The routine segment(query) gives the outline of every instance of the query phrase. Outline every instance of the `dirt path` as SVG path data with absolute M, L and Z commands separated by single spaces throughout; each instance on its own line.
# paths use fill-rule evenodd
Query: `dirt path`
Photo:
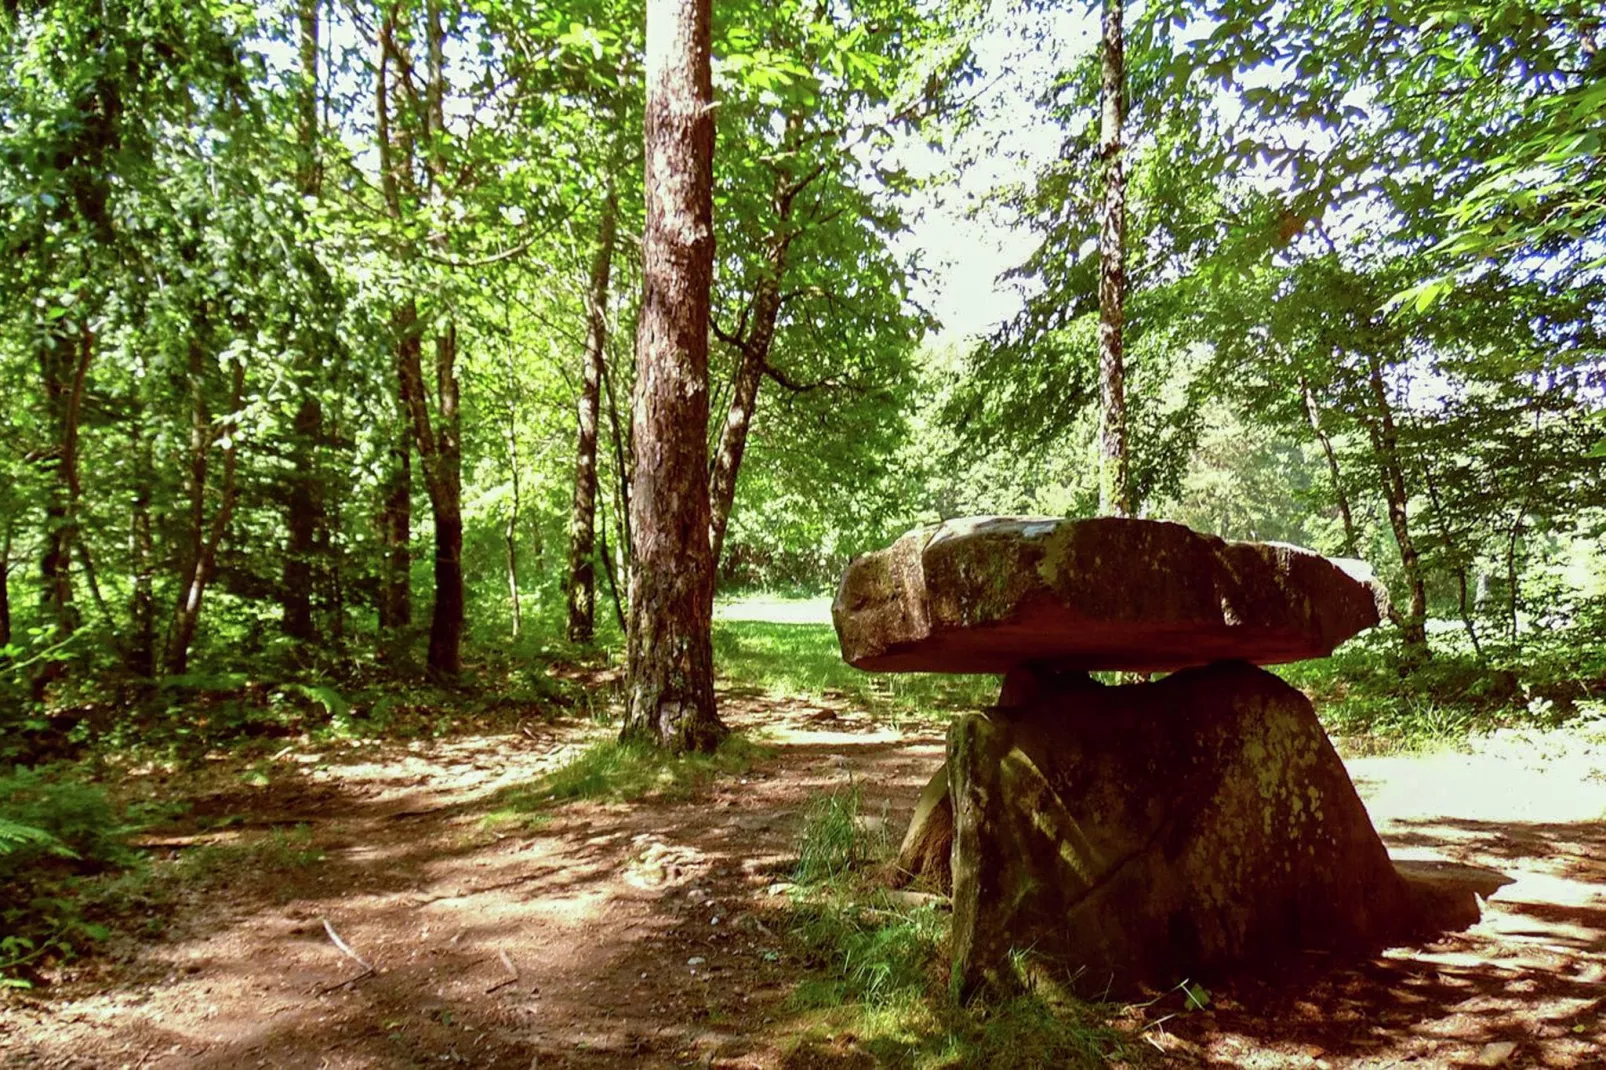
M 71 972 L 51 990 L 10 995 L 0 1011 L 0 1065 L 54 1067 L 284 1067 L 787 1066 L 788 995 L 803 971 L 779 933 L 784 898 L 768 892 L 789 870 L 801 810 L 811 796 L 852 780 L 897 828 L 942 752 L 937 729 L 893 730 L 832 703 L 780 703 L 726 696 L 729 720 L 772 736 L 775 755 L 687 802 L 630 805 L 568 804 L 536 827 L 485 824 L 494 793 L 559 765 L 602 731 L 577 722 L 514 736 L 282 755 L 270 788 L 204 798 L 196 814 L 251 813 L 254 825 L 307 823 L 269 855 L 240 853 L 238 871 L 212 873 L 175 911 L 165 936 Z M 1216 990 L 1211 1008 L 1149 1029 L 1155 1062 L 1180 1065 L 1368 1067 L 1486 1065 L 1572 1067 L 1606 1065 L 1606 744 L 1558 734 L 1534 740 L 1504 739 L 1474 755 L 1353 760 L 1353 773 L 1392 849 L 1496 866 L 1517 877 L 1474 930 L 1348 968 L 1324 965 Z M 337 949 L 324 921 L 353 952 Z M 261 835 L 238 827 L 216 837 Z

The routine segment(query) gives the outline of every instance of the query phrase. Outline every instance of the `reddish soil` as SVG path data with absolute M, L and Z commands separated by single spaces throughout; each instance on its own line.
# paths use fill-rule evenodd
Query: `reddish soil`
M 728 720 L 771 735 L 775 751 L 743 777 L 722 778 L 690 801 L 564 805 L 537 825 L 486 825 L 495 792 L 557 766 L 603 730 L 575 721 L 523 734 L 406 745 L 365 744 L 283 752 L 267 787 L 212 790 L 190 816 L 249 814 L 251 824 L 205 835 L 196 827 L 161 832 L 160 851 L 175 858 L 205 842 L 265 836 L 263 826 L 305 823 L 306 834 L 283 838 L 292 851 L 322 851 L 322 861 L 288 861 L 267 851 L 233 853 L 237 871 L 199 873 L 190 891 L 165 904 L 162 935 L 62 969 L 49 987 L 7 995 L 0 1009 L 0 1067 L 307 1067 L 786 1066 L 798 1022 L 786 999 L 804 972 L 781 933 L 786 896 L 768 894 L 790 869 L 801 812 L 810 797 L 852 780 L 897 829 L 941 754 L 939 729 L 881 725 L 839 703 L 784 702 L 725 695 Z M 1309 961 L 1274 977 L 1213 986 L 1207 1011 L 1179 1014 L 1174 997 L 1122 1018 L 1147 1021 L 1139 1046 L 1156 1065 L 1274 1067 L 1606 1067 L 1606 743 L 1577 733 L 1494 740 L 1472 754 L 1352 760 L 1351 770 L 1396 853 L 1492 865 L 1516 877 L 1472 930 L 1356 964 Z M 835 1049 L 810 1051 L 811 1066 L 833 1053 L 858 1066 L 874 1063 L 846 1037 Z M 193 794 L 198 786 L 175 779 L 168 790 Z

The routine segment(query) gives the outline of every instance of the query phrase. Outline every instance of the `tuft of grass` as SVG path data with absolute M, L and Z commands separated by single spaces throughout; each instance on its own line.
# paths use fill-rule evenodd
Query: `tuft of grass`
M 310 827 L 304 823 L 289 828 L 275 827 L 264 836 L 239 843 L 206 845 L 186 851 L 175 865 L 175 872 L 181 879 L 191 882 L 206 882 L 217 876 L 225 876 L 248 870 L 264 873 L 284 874 L 318 865 L 327 859 L 325 852 L 314 844 Z
M 860 819 L 861 795 L 856 787 L 848 790 L 817 796 L 807 807 L 798 843 L 799 858 L 793 876 L 795 883 L 805 886 L 839 881 L 886 850 L 884 835 L 878 839 L 866 833 Z
M 533 783 L 500 791 L 488 820 L 495 823 L 546 818 L 542 811 L 559 803 L 582 800 L 630 802 L 651 796 L 677 802 L 696 796 L 718 776 L 742 775 L 769 752 L 765 747 L 742 735 L 733 733 L 711 754 L 674 755 L 651 745 L 610 739 L 592 744 L 569 762 Z
M 1094 1067 L 1137 1054 L 1125 1046 L 1123 1034 L 1109 1024 L 1110 1010 L 1042 989 L 1005 1001 L 960 1006 L 948 992 L 951 920 L 938 904 L 911 905 L 880 888 L 874 876 L 892 848 L 884 835 L 860 819 L 861 794 L 854 788 L 819 797 L 804 811 L 788 932 L 795 954 L 813 969 L 792 994 L 794 1053 L 804 1061 L 842 1058 L 841 1038 L 845 1036 L 879 1065 L 926 1068 L 995 1067 Z

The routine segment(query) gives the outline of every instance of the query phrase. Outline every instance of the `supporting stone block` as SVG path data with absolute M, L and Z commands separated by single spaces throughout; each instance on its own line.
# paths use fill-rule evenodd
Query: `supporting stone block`
M 1125 996 L 1302 949 L 1366 952 L 1413 929 L 1412 895 L 1392 864 L 1336 752 L 1305 697 L 1273 675 L 1243 663 L 1222 663 L 1183 671 L 1152 684 L 1104 687 L 1079 674 L 1039 675 L 1034 688 L 1013 683 L 1022 703 L 960 718 L 950 730 L 947 769 L 953 809 L 954 976 L 961 993 L 1016 985 L 1023 964 L 1089 996 Z

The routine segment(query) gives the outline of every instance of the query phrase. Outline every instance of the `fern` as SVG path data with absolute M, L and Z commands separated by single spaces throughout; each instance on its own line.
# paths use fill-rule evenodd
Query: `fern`
M 323 708 L 327 716 L 333 719 L 342 719 L 350 715 L 350 705 L 339 692 L 332 687 L 297 683 L 286 683 L 280 688 L 285 693 L 298 695 Z
M 0 817 L 0 855 L 5 855 L 24 847 L 37 848 L 57 857 L 78 858 L 77 854 L 47 831 Z

